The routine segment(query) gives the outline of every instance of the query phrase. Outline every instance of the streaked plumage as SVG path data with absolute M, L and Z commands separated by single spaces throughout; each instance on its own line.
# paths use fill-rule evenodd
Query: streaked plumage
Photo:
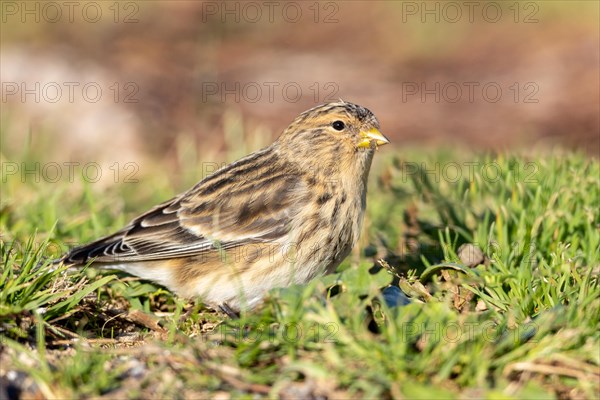
M 96 266 L 119 269 L 148 280 L 154 281 L 185 297 L 199 296 L 207 304 L 214 307 L 224 304 L 235 310 L 255 307 L 270 288 L 304 283 L 321 274 L 333 271 L 348 254 L 358 238 L 363 217 L 369 169 L 376 147 L 389 142 L 379 131 L 379 122 L 369 110 L 351 103 L 337 102 L 319 106 L 301 113 L 273 144 L 224 167 L 201 181 L 188 191 L 156 207 L 131 221 L 126 227 L 112 235 L 72 250 L 60 260 L 65 263 L 79 265 L 91 262 Z

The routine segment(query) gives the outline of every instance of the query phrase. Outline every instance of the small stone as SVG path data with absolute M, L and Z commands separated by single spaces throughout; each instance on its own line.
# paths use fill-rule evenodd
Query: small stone
M 469 243 L 467 243 L 460 246 L 458 250 L 457 254 L 462 263 L 467 267 L 472 268 L 482 264 L 486 264 L 486 257 L 482 250 L 476 246 Z
M 388 307 L 401 307 L 410 304 L 411 300 L 401 291 L 399 287 L 395 286 L 389 286 L 383 290 L 382 294 L 385 301 Z

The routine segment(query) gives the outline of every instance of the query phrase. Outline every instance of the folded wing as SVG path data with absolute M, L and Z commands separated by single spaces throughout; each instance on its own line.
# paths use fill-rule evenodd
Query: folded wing
M 84 264 L 90 261 L 107 264 L 166 259 L 190 256 L 249 244 L 284 240 L 289 232 L 292 220 L 308 194 L 304 183 L 298 175 L 273 172 L 273 169 L 252 170 L 250 174 L 242 168 L 229 168 L 202 181 L 189 191 L 156 207 L 135 219 L 123 229 L 111 235 L 86 245 L 74 249 L 62 258 L 63 263 Z

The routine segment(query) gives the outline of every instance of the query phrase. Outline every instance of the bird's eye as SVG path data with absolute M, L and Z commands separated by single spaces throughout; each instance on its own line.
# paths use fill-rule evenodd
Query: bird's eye
M 340 131 L 342 131 L 345 127 L 345 123 L 339 120 L 338 120 L 334 122 L 333 122 L 332 126 L 335 130 Z

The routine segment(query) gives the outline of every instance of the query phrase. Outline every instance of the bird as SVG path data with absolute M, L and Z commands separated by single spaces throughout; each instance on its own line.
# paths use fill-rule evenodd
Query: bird
M 198 298 L 209 308 L 220 309 L 229 314 L 256 308 L 270 289 L 306 283 L 318 276 L 333 272 L 348 255 L 358 239 L 366 206 L 367 180 L 374 155 L 378 147 L 390 142 L 381 132 L 379 122 L 371 111 L 361 106 L 341 100 L 320 105 L 301 113 L 272 144 L 225 166 L 203 179 L 190 189 L 158 205 L 132 220 L 121 230 L 92 242 L 72 249 L 56 262 L 75 267 L 88 266 L 118 270 L 159 284 L 184 298 Z

